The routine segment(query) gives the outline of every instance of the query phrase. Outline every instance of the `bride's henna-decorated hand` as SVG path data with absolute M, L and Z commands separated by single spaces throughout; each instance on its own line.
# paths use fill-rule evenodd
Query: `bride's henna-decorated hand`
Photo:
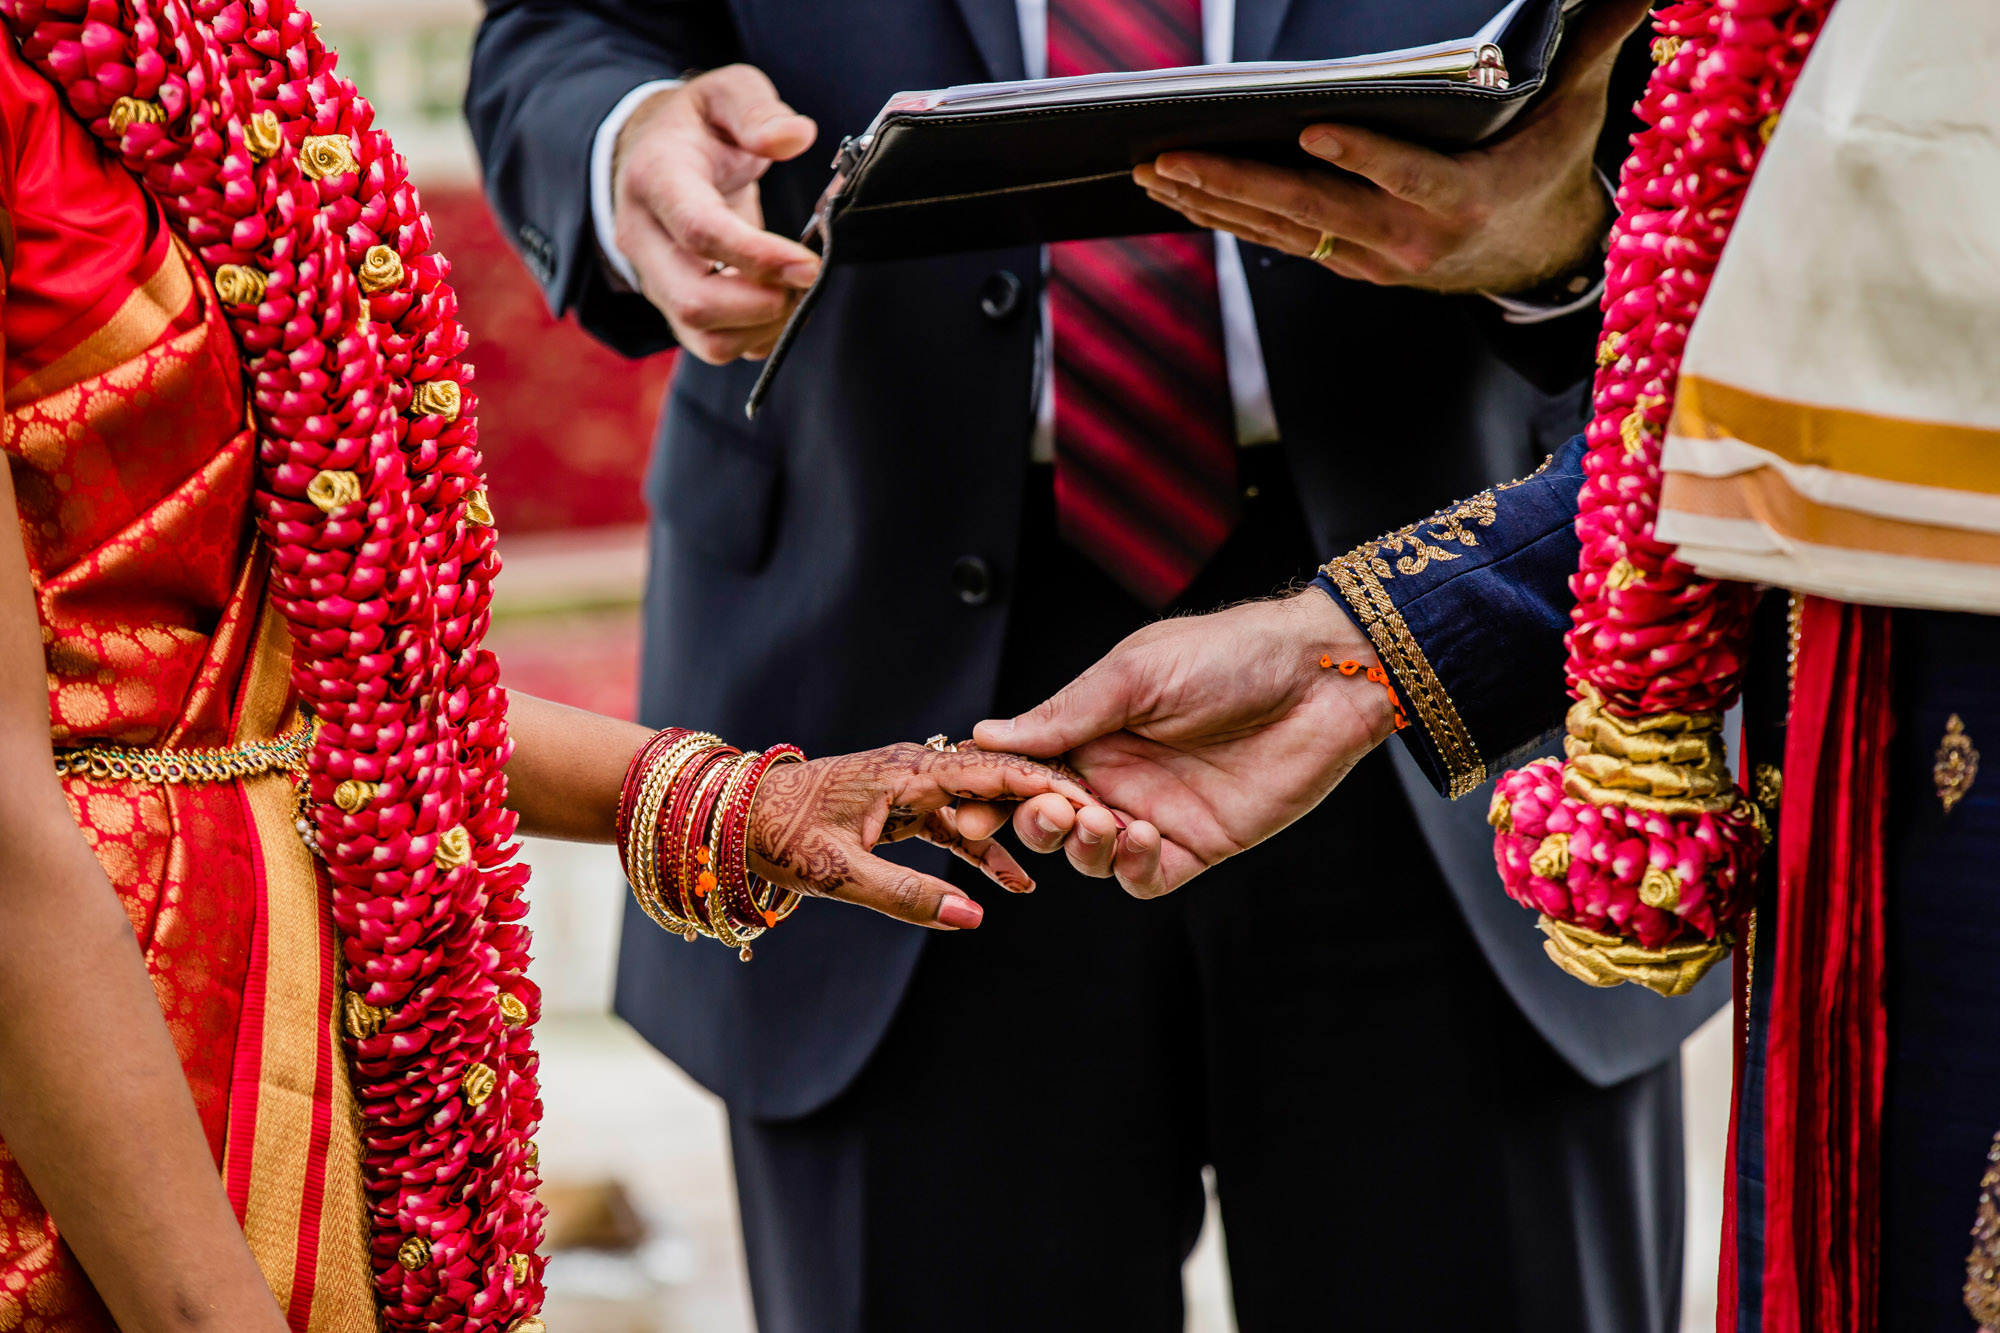
M 983 802 L 1061 799 L 1080 809 L 1094 803 L 1079 783 L 1042 763 L 1016 755 L 969 750 L 942 753 L 916 744 L 898 744 L 871 751 L 773 767 L 763 779 L 750 815 L 749 846 L 752 869 L 772 882 L 804 894 L 860 904 L 912 923 L 944 930 L 977 927 L 983 910 L 954 885 L 874 856 L 872 847 L 914 836 L 948 848 L 1011 892 L 1028 892 L 1034 884 L 1013 857 L 991 839 L 962 837 L 952 805 L 960 797 Z

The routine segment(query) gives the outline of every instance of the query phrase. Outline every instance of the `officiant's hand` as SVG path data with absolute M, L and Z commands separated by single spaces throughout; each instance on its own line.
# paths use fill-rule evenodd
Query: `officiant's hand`
M 1598 0 L 1575 14 L 1547 89 L 1499 141 L 1458 154 L 1441 153 L 1355 126 L 1311 125 L 1299 136 L 1302 148 L 1340 171 L 1311 166 L 1291 168 L 1204 153 L 1172 152 L 1134 168 L 1134 179 L 1154 198 L 1202 226 L 1229 232 L 1243 240 L 1303 257 L 1321 250 L 1321 263 L 1346 278 L 1446 292 L 1524 292 L 1589 260 L 1611 221 L 1612 207 L 1593 169 L 1592 156 L 1603 124 L 1611 69 L 1624 40 L 1648 12 L 1648 0 Z
M 1164 620 L 1136 632 L 1050 700 L 1016 719 L 981 722 L 974 735 L 980 746 L 1043 757 L 1065 755 L 1102 801 L 1131 819 L 1121 834 L 1098 820 L 1104 813 L 1041 797 L 1013 812 L 1016 832 L 1036 851 L 1066 846 L 1070 860 L 1088 875 L 1114 875 L 1136 897 L 1168 893 L 1208 867 L 1273 835 L 1315 806 L 1394 727 L 1386 690 L 1360 676 L 1346 677 L 1321 662 L 1375 661 L 1374 647 L 1349 617 L 1318 589 L 1285 598 L 1244 604 L 1212 615 Z M 985 836 L 1009 811 L 961 805 L 958 828 L 969 836 Z
M 803 246 L 763 229 L 758 181 L 773 161 L 789 160 L 808 149 L 817 137 L 815 124 L 786 105 L 762 71 L 747 65 L 733 65 L 705 73 L 647 99 L 622 127 L 615 144 L 612 177 L 616 245 L 637 272 L 642 292 L 666 317 L 681 347 L 710 364 L 768 355 L 801 293 L 813 284 L 819 258 Z

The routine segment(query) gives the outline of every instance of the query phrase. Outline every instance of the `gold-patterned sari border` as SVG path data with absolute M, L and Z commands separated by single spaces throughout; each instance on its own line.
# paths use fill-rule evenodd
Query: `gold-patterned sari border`
M 171 323 L 185 311 L 195 292 L 194 278 L 177 242 L 164 246 L 155 272 L 127 298 L 102 326 L 61 356 L 13 385 L 5 394 L 5 407 L 9 412 L 129 362 L 155 345 Z
M 1454 800 L 1470 793 L 1486 780 L 1486 766 L 1454 703 L 1369 563 L 1377 556 L 1377 546 L 1369 544 L 1327 563 L 1322 570 L 1334 583 L 1413 704 L 1446 767 L 1447 795 Z

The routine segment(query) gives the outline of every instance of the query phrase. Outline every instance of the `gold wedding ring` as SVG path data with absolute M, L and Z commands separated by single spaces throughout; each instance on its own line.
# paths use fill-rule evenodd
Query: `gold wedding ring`
M 1336 241 L 1332 234 L 1323 232 L 1319 240 L 1310 255 L 1311 261 L 1317 263 L 1323 262 L 1330 257 Z

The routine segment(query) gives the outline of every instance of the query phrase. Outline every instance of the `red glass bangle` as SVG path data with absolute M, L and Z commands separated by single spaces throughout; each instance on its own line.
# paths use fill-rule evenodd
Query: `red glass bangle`
M 702 918 L 709 916 L 706 900 L 716 885 L 713 847 L 707 840 L 715 809 L 733 767 L 726 760 L 733 759 L 741 753 L 732 747 L 721 753 L 705 770 L 698 786 L 693 790 L 688 815 L 678 827 L 679 845 L 677 860 L 681 869 L 681 881 L 691 917 Z
M 732 747 L 719 745 L 703 754 L 687 766 L 657 832 L 662 863 L 668 868 L 662 882 L 671 887 L 679 911 L 691 921 L 699 921 L 706 916 L 698 901 L 706 894 L 698 879 L 702 873 L 699 830 L 704 827 L 701 817 L 703 805 L 721 776 L 727 772 L 727 761 L 739 752 Z
M 769 768 L 778 762 L 802 762 L 805 754 L 797 747 L 786 743 L 764 751 L 748 760 L 741 782 L 719 824 L 716 853 L 730 891 L 723 901 L 732 912 L 732 922 L 759 933 L 774 926 L 782 914 L 769 910 L 759 902 L 759 890 L 766 883 L 748 869 L 747 852 L 749 816 L 758 789 Z
M 634 807 L 649 771 L 660 754 L 693 733 L 686 728 L 668 728 L 654 733 L 638 750 L 628 765 L 622 782 L 614 825 L 616 842 L 622 866 L 630 873 L 628 850 Z

